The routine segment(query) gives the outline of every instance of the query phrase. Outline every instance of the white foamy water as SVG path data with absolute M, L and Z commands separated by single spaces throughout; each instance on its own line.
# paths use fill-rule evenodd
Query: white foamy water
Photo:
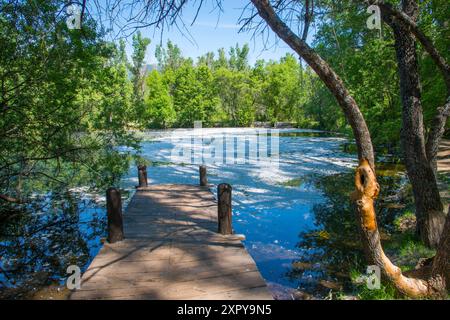
M 242 128 L 212 128 L 210 129 L 182 129 L 141 133 L 145 138 L 142 144 L 142 156 L 154 164 L 147 168 L 149 183 L 155 184 L 166 183 L 178 183 L 197 184 L 199 179 L 198 174 L 198 166 L 204 159 L 208 169 L 208 180 L 215 195 L 218 183 L 226 182 L 233 186 L 233 227 L 236 233 L 242 233 L 246 235 L 245 245 L 255 260 L 264 278 L 272 283 L 295 288 L 298 284 L 285 276 L 291 262 L 305 253 L 296 248 L 300 232 L 314 227 L 314 214 L 312 209 L 314 205 L 323 202 L 323 195 L 316 189 L 311 181 L 315 175 L 329 175 L 344 172 L 356 166 L 356 156 L 341 152 L 340 146 L 346 139 L 329 135 L 321 136 L 321 132 L 310 130 L 284 129 L 267 132 L 267 129 Z M 264 138 L 276 139 L 266 145 L 270 147 L 275 143 L 279 144 L 269 152 L 255 153 L 250 144 L 256 142 L 265 147 Z M 137 169 L 133 166 L 123 181 L 124 186 L 130 188 L 137 184 Z M 234 146 L 233 152 L 221 152 L 218 139 L 227 147 Z M 187 150 L 190 156 L 174 157 L 174 150 Z M 239 143 L 245 147 L 237 151 Z M 215 161 L 210 161 L 213 154 Z

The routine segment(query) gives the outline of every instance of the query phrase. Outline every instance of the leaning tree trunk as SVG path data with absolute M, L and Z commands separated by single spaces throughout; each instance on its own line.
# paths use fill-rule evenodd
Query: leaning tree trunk
M 400 87 L 402 103 L 402 121 L 401 142 L 407 173 L 412 186 L 415 203 L 418 233 L 425 244 L 431 247 L 437 247 L 445 221 L 445 217 L 434 170 L 427 156 L 421 100 L 421 91 L 416 50 L 416 44 L 413 36 L 404 26 L 394 19 L 387 19 L 394 32 L 395 44 L 400 80 Z M 403 9 L 415 22 L 418 12 L 418 7 L 414 0 L 403 0 Z
M 444 298 L 447 296 L 447 291 L 449 268 L 450 236 L 450 215 L 447 216 L 446 227 L 442 235 L 435 258 L 434 258 L 431 272 L 423 275 L 423 278 L 413 278 L 405 276 L 399 267 L 395 266 L 385 254 L 381 244 L 379 231 L 378 230 L 374 205 L 374 201 L 378 195 L 379 189 L 375 174 L 366 160 L 362 159 L 358 167 L 355 176 L 355 185 L 356 189 L 352 194 L 352 200 L 356 202 L 358 225 L 362 236 L 364 249 L 370 263 L 372 263 L 380 267 L 385 277 L 396 287 L 398 291 L 410 297 L 415 298 L 433 297 Z
M 357 104 L 341 80 L 330 66 L 283 22 L 276 13 L 268 0 L 251 0 L 257 9 L 260 16 L 265 20 L 272 30 L 308 63 L 326 85 L 337 100 L 352 128 L 358 149 L 359 164 L 355 177 L 355 184 L 356 190 L 351 195 L 356 204 L 357 219 L 363 244 L 369 263 L 374 263 L 381 269 L 385 277 L 401 292 L 411 297 L 427 297 L 444 296 L 447 290 L 446 285 L 446 272 L 448 272 L 448 263 L 450 228 L 450 214 L 447 218 L 446 228 L 443 232 L 437 253 L 433 262 L 433 270 L 427 279 L 410 278 L 403 275 L 400 269 L 392 263 L 385 254 L 381 245 L 374 206 L 374 201 L 379 192 L 379 186 L 376 179 L 372 144 L 367 126 Z

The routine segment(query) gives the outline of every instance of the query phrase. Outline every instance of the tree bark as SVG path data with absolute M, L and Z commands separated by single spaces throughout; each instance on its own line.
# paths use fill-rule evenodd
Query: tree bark
M 441 298 L 445 298 L 447 294 L 447 280 L 449 271 L 448 264 L 448 257 L 450 249 L 450 214 L 447 218 L 445 230 L 436 255 L 433 261 L 433 266 L 431 274 L 425 279 L 408 277 L 404 275 L 399 267 L 395 266 L 385 254 L 381 244 L 379 231 L 377 226 L 374 202 L 379 192 L 379 186 L 376 180 L 375 174 L 366 160 L 362 160 L 357 168 L 355 178 L 355 190 L 350 197 L 355 201 L 359 229 L 363 240 L 363 246 L 369 263 L 377 265 L 381 270 L 383 274 L 396 288 L 399 292 L 413 298 L 422 298 L 426 297 Z
M 412 186 L 415 203 L 418 233 L 425 244 L 431 247 L 437 247 L 444 226 L 445 218 L 436 179 L 435 173 L 428 159 L 426 150 L 422 107 L 421 102 L 421 88 L 418 69 L 418 61 L 416 51 L 416 45 L 413 35 L 400 23 L 394 19 L 386 19 L 394 31 L 395 44 L 400 80 L 400 87 L 402 103 L 402 119 L 401 144 L 408 176 Z M 414 0 L 403 0 L 403 10 L 414 22 L 418 14 L 418 6 Z
M 448 292 L 450 285 L 450 204 L 444 227 L 436 254 L 433 260 L 432 269 L 431 273 L 432 285 L 438 290 L 440 290 L 440 296 L 447 297 Z

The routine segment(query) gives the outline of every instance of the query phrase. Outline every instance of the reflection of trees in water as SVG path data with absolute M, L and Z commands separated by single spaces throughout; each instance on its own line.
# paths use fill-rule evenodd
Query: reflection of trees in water
M 299 233 L 300 240 L 296 246 L 304 252 L 308 252 L 299 260 L 294 261 L 288 275 L 292 279 L 300 279 L 300 289 L 317 294 L 323 289 L 323 293 L 328 293 L 330 288 L 336 289 L 340 287 L 345 290 L 349 284 L 349 273 L 352 268 L 362 271 L 366 268 L 363 252 L 355 219 L 355 213 L 348 195 L 354 190 L 354 172 L 318 177 L 314 186 L 323 193 L 325 199 L 323 203 L 315 205 L 313 209 L 315 217 L 315 229 Z M 383 175 L 380 169 L 379 182 L 382 189 L 377 204 L 377 218 L 380 229 L 385 234 L 392 231 L 392 223 L 397 215 L 405 209 L 403 203 L 410 202 L 410 196 L 407 188 L 403 188 L 405 184 L 404 175 L 394 171 Z
M 69 193 L 57 194 L 53 193 L 47 196 L 46 200 L 37 202 L 26 209 L 0 224 L 0 295 L 4 298 L 17 298 L 34 288 L 54 282 L 59 282 L 67 276 L 66 270 L 69 265 L 75 264 L 83 269 L 90 260 L 90 251 L 94 245 L 100 246 L 100 236 L 104 235 L 105 225 L 104 212 L 93 208 L 91 201 L 82 199 Z

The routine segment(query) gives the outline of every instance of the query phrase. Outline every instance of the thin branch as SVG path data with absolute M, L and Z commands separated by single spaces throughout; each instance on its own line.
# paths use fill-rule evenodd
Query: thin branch
M 21 204 L 25 202 L 21 199 L 9 196 L 4 194 L 0 194 L 0 199 L 5 201 L 8 202 L 12 203 Z

